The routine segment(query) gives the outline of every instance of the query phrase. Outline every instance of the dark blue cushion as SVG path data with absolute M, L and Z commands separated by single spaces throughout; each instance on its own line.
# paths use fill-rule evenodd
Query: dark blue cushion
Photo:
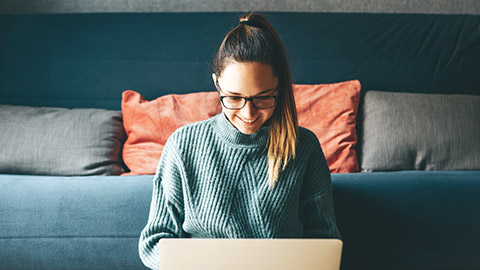
M 480 171 L 430 172 L 404 171 L 406 172 L 339 174 L 333 174 L 334 199 L 337 223 L 344 239 L 343 269 L 480 269 L 480 216 Z M 2 229 L 0 233 L 0 269 L 21 269 L 35 266 L 39 269 L 111 269 L 139 269 L 144 268 L 138 257 L 137 247 L 139 235 L 147 220 L 152 188 L 152 176 L 109 176 L 63 177 L 0 175 L 0 208 Z
M 403 171 L 401 172 L 386 172 L 343 174 L 333 174 L 334 200 L 338 227 L 344 239 L 343 269 L 480 269 L 480 195 L 480 171 L 453 171 L 447 172 Z
M 138 255 L 138 241 L 140 232 L 147 222 L 153 184 L 151 175 L 135 176 L 107 176 L 61 177 L 10 175 L 0 175 L 0 218 L 1 222 L 0 239 L 0 269 L 145 269 Z
M 176 13 L 120 14 L 100 14 L 0 15 L 0 102 L 9 104 L 120 109 L 121 91 L 128 89 L 138 90 L 149 100 L 168 93 L 185 93 L 215 89 L 211 79 L 211 61 L 224 35 L 236 25 L 239 13 Z M 268 17 L 278 31 L 286 46 L 291 64 L 294 83 L 323 83 L 359 79 L 364 89 L 434 93 L 450 93 L 479 94 L 480 78 L 477 73 L 480 68 L 480 15 L 395 14 L 358 14 L 298 13 L 267 13 Z

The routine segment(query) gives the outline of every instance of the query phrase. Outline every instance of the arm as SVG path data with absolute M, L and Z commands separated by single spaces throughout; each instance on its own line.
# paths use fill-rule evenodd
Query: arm
M 336 224 L 333 202 L 331 178 L 329 168 L 318 140 L 315 138 L 313 147 L 311 145 L 312 152 L 309 158 L 304 183 L 302 189 L 301 208 L 304 227 L 304 238 L 335 238 L 342 239 Z
M 184 218 L 182 187 L 182 183 L 181 174 L 182 176 L 181 160 L 172 141 L 168 140 L 165 146 L 154 178 L 154 182 L 152 199 L 148 221 L 141 233 L 139 244 L 139 252 L 142 262 L 147 266 L 153 269 L 157 269 L 159 261 L 158 242 L 161 238 L 169 237 L 170 238 L 176 237 L 181 238 L 185 236 L 182 226 Z

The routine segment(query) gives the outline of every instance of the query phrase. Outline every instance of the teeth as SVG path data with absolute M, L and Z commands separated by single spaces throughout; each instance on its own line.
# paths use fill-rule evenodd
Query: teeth
M 255 119 L 253 120 L 246 120 L 242 119 L 243 121 L 247 123 L 251 123 L 255 121 Z

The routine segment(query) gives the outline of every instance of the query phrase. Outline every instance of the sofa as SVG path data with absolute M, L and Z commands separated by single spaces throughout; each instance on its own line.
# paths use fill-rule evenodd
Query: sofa
M 154 176 L 147 172 L 135 172 L 124 158 L 128 144 L 142 143 L 142 137 L 133 142 L 131 126 L 142 121 L 135 118 L 126 126 L 125 105 L 126 93 L 136 93 L 140 103 L 149 104 L 161 97 L 177 97 L 208 93 L 215 89 L 211 79 L 211 61 L 224 35 L 237 24 L 238 13 L 178 13 L 0 14 L 0 193 L 0 269 L 144 269 L 137 252 L 139 234 L 147 220 Z M 480 15 L 271 12 L 265 14 L 277 30 L 287 49 L 294 84 L 327 87 L 334 96 L 339 86 L 349 82 L 358 90 L 354 96 L 339 96 L 311 116 L 310 121 L 328 118 L 329 104 L 335 106 L 347 100 L 350 105 L 343 123 L 354 128 L 336 143 L 354 159 L 352 163 L 338 162 L 332 174 L 335 213 L 344 244 L 341 269 L 480 269 L 480 93 Z M 131 153 L 137 165 L 147 164 L 142 158 L 153 145 L 148 142 Z M 200 110 L 183 115 L 187 120 L 194 116 L 205 117 Z M 298 101 L 308 100 L 313 93 L 295 96 Z M 321 129 L 338 127 L 327 123 Z M 162 130 L 162 124 L 153 129 Z

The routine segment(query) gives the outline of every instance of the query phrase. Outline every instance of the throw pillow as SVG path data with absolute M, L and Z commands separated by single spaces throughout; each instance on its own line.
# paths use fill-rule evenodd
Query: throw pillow
M 192 93 L 180 95 L 174 94 L 163 96 L 151 101 L 147 101 L 143 96 L 136 92 L 131 90 L 123 91 L 121 104 L 124 120 L 124 127 L 127 134 L 127 138 L 123 150 L 123 159 L 125 163 L 130 170 L 130 174 L 154 174 L 164 146 L 169 136 L 178 128 L 184 125 L 207 119 L 221 112 L 217 91 Z
M 331 173 L 339 173 L 358 172 L 358 165 L 355 147 L 357 143 L 356 124 L 356 119 L 360 97 L 361 83 L 357 80 L 328 84 L 306 85 L 293 85 L 294 93 L 297 109 L 299 125 L 309 129 L 315 133 L 320 142 L 330 169 Z
M 0 105 L 0 173 L 11 174 L 30 174 L 63 176 L 104 175 L 118 175 L 124 172 L 121 160 L 121 149 L 125 139 L 125 135 L 122 124 L 122 116 L 120 111 L 113 111 L 101 109 L 71 109 L 61 108 Z
M 169 136 L 178 128 L 187 124 L 207 119 L 221 112 L 221 107 L 218 101 L 218 92 L 204 92 L 181 95 L 166 95 L 149 102 L 138 93 L 127 89 L 122 96 L 122 109 L 127 139 L 123 149 L 123 160 L 131 172 L 127 174 L 154 174 L 163 148 Z M 356 157 L 355 147 L 357 138 L 355 129 L 356 117 L 361 86 L 358 80 L 332 84 L 306 85 L 293 85 L 300 125 L 313 131 L 319 139 L 330 167 L 331 172 L 358 172 L 358 163 Z
M 363 109 L 363 127 L 361 161 L 362 171 L 424 170 L 480 170 L 480 96 L 403 93 L 398 93 L 375 91 L 369 91 L 365 94 Z

